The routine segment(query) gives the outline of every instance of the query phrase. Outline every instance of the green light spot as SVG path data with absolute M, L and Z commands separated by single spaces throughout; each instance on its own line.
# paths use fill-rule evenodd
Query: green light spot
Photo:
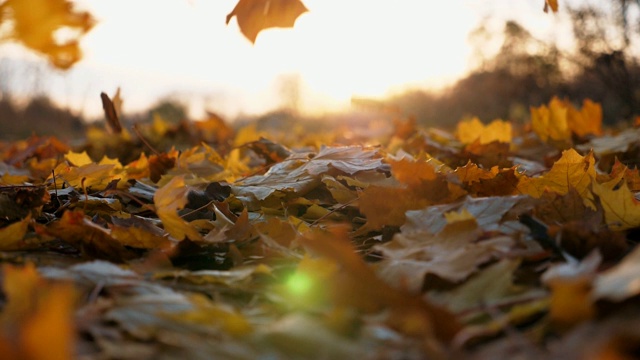
M 287 288 L 290 293 L 300 296 L 304 295 L 309 292 L 312 287 L 312 279 L 308 275 L 301 273 L 293 273 L 289 278 L 286 283 Z

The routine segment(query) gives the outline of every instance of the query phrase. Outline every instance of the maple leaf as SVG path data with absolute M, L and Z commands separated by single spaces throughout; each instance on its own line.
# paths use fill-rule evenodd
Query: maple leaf
M 485 126 L 476 116 L 473 119 L 459 122 L 456 129 L 456 134 L 459 140 L 464 144 L 470 144 L 478 140 L 482 144 L 487 144 L 495 141 L 507 143 L 510 143 L 512 138 L 512 127 L 510 122 L 499 120 L 495 120 Z
M 81 53 L 78 43 L 79 37 L 88 32 L 94 26 L 94 20 L 88 12 L 78 12 L 73 9 L 73 4 L 67 0 L 5 0 L 0 7 L 0 20 L 5 21 L 10 18 L 13 22 L 7 37 L 22 43 L 27 47 L 46 56 L 54 66 L 63 69 L 67 69 L 81 59 Z M 74 38 L 61 43 L 56 38 L 55 33 L 62 29 L 72 30 L 70 33 L 75 34 Z
M 588 135 L 594 135 L 599 136 L 603 134 L 602 125 L 602 109 L 601 105 L 588 99 L 584 99 L 582 109 L 579 111 L 567 101 L 565 101 L 568 108 L 567 119 L 568 125 L 572 132 L 580 137 L 584 137 Z
M 257 37 L 260 32 L 265 29 L 277 27 L 293 27 L 297 18 L 308 10 L 300 0 L 240 0 L 226 18 L 227 25 L 233 17 L 236 16 L 241 32 L 254 44 Z
M 162 222 L 164 228 L 171 236 L 177 240 L 181 240 L 188 238 L 193 241 L 202 240 L 202 236 L 194 227 L 184 220 L 178 215 L 177 211 L 183 208 L 188 202 L 187 198 L 188 190 L 183 176 L 176 176 L 170 180 L 167 184 L 157 190 L 153 197 L 156 213 Z
M 422 232 L 409 235 L 400 234 L 395 236 L 391 242 L 375 247 L 384 255 L 384 259 L 377 265 L 380 276 L 391 284 L 404 285 L 410 292 L 417 293 L 421 291 L 426 274 L 434 274 L 443 279 L 454 282 L 462 281 L 477 270 L 479 266 L 508 251 L 514 246 L 513 238 L 506 236 L 501 236 L 481 241 L 477 241 L 481 234 L 481 230 L 474 219 L 447 224 L 442 231 L 435 235 Z
M 377 277 L 375 273 L 355 252 L 348 239 L 345 226 L 332 227 L 328 231 L 317 231 L 306 235 L 299 240 L 307 249 L 327 259 L 334 261 L 339 268 L 330 284 L 333 288 L 332 295 L 339 304 L 350 304 L 368 312 L 376 312 L 386 308 L 391 312 L 391 316 L 388 320 L 391 326 L 408 335 L 422 337 L 435 335 L 438 339 L 448 341 L 459 331 L 459 326 L 452 314 L 400 289 L 393 288 Z
M 605 219 L 607 225 L 610 229 L 617 230 L 624 230 L 640 226 L 640 203 L 629 189 L 621 174 L 619 176 L 602 184 L 598 183 L 593 183 L 593 193 L 599 197 L 599 201 L 604 211 Z
M 596 176 L 595 163 L 595 159 L 593 153 L 583 156 L 573 149 L 563 151 L 561 158 L 555 162 L 549 172 L 542 176 L 534 178 L 522 177 L 517 186 L 519 191 L 524 194 L 527 194 L 535 198 L 540 198 L 545 191 L 550 191 L 560 194 L 564 194 L 568 193 L 570 188 L 574 188 L 584 199 L 591 199 L 589 188 Z
M 532 125 L 533 130 L 540 138 L 544 142 L 554 141 L 558 143 L 571 143 L 571 131 L 568 124 L 567 115 L 568 110 L 565 103 L 555 97 L 550 101 L 548 106 L 544 105 L 530 108 Z
M 640 171 L 636 168 L 632 170 L 628 167 L 622 163 L 616 158 L 614 165 L 613 164 L 609 178 L 612 179 L 617 178 L 621 173 L 624 179 L 632 192 L 636 192 L 640 191 Z

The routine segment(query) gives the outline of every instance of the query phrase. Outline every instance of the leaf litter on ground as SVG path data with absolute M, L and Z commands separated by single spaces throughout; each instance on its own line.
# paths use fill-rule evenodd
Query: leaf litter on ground
M 0 145 L 0 257 L 3 261 L 0 351 L 16 358 L 40 358 L 43 353 L 59 358 L 230 358 L 234 359 L 347 358 L 397 359 L 507 357 L 519 352 L 544 357 L 580 358 L 579 342 L 588 342 L 591 353 L 620 358 L 635 350 L 619 330 L 640 320 L 637 234 L 640 226 L 638 171 L 631 166 L 635 131 L 603 129 L 599 105 L 585 100 L 581 108 L 555 98 L 547 105 L 532 109 L 532 126 L 520 127 L 499 119 L 485 125 L 478 119 L 461 122 L 454 133 L 419 127 L 415 121 L 398 119 L 388 127 L 364 129 L 360 136 L 343 136 L 341 124 L 297 124 L 290 132 L 251 125 L 236 130 L 215 115 L 201 122 L 170 124 L 157 116 L 152 123 L 136 125 L 137 138 L 125 129 L 115 135 L 95 125 L 87 132 L 87 144 L 71 149 L 55 138 L 37 137 Z M 42 335 L 50 327 L 61 329 L 53 337 Z

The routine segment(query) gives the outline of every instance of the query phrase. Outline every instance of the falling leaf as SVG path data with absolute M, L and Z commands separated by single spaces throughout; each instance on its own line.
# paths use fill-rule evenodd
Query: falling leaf
M 227 25 L 233 17 L 236 16 L 241 32 L 254 44 L 257 37 L 260 32 L 265 29 L 277 27 L 293 27 L 295 22 L 299 16 L 308 11 L 304 5 L 300 0 L 239 0 L 232 12 L 227 15 L 226 20 Z
M 181 240 L 188 238 L 191 240 L 202 240 L 202 237 L 196 229 L 178 215 L 178 210 L 182 209 L 187 203 L 188 188 L 185 184 L 183 176 L 176 176 L 165 185 L 157 190 L 153 197 L 156 213 L 162 222 L 165 230 L 176 240 Z
M 11 18 L 13 24 L 8 33 L 8 37 L 22 43 L 27 47 L 46 56 L 53 65 L 61 69 L 67 69 L 81 59 L 81 52 L 78 45 L 79 38 L 90 30 L 94 24 L 94 20 L 88 12 L 75 12 L 73 3 L 67 0 L 5 0 L 0 7 L 0 19 L 4 22 Z M 57 41 L 55 34 L 60 30 L 71 30 L 75 37 L 64 42 Z
M 548 9 L 551 8 L 551 9 L 554 13 L 558 11 L 558 1 L 556 0 L 545 0 L 544 11 L 544 12 L 548 12 Z

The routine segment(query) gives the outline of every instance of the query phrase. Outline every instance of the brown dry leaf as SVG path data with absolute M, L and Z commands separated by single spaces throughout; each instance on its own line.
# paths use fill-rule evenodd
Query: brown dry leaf
M 406 222 L 401 228 L 402 233 L 409 236 L 416 234 L 436 234 L 441 231 L 447 224 L 445 214 L 453 211 L 457 211 L 461 213 L 466 210 L 474 217 L 477 224 L 483 231 L 507 234 L 522 231 L 523 228 L 516 219 L 508 216 L 510 211 L 520 203 L 526 201 L 526 197 L 522 196 L 505 196 L 501 197 L 495 196 L 484 198 L 475 198 L 467 197 L 464 201 L 448 204 L 433 206 L 418 210 L 414 210 L 406 212 Z
M 478 197 L 499 196 L 505 196 L 518 194 L 517 186 L 520 178 L 516 175 L 516 168 L 499 169 L 496 165 L 489 170 L 482 169 L 470 162 L 468 164 L 455 170 L 455 174 L 463 184 L 463 187 L 470 195 Z
M 470 144 L 478 140 L 482 144 L 487 144 L 494 141 L 506 143 L 511 143 L 512 137 L 512 127 L 510 122 L 499 120 L 495 120 L 485 126 L 476 116 L 473 119 L 459 122 L 457 125 L 456 134 L 458 139 L 464 144 Z
M 29 263 L 22 268 L 9 265 L 3 266 L 3 288 L 7 301 L 4 305 L 0 317 L 0 349 L 4 358 L 11 359 L 57 359 L 64 360 L 73 358 L 75 353 L 75 332 L 73 318 L 75 295 L 73 287 L 69 284 L 53 284 L 43 279 L 39 276 L 33 263 Z
M 383 228 L 385 226 L 401 226 L 405 221 L 405 212 L 409 210 L 414 210 L 422 208 L 432 203 L 429 200 L 420 198 L 415 196 L 412 191 L 404 188 L 398 188 L 374 186 L 369 186 L 360 193 L 358 204 L 361 213 L 367 217 L 367 230 L 375 230 Z
M 613 230 L 624 230 L 640 226 L 640 203 L 629 189 L 621 174 L 618 177 L 602 184 L 593 182 L 593 193 L 599 197 L 599 201 L 604 211 L 606 225 Z
M 163 153 L 151 155 L 148 159 L 148 175 L 151 180 L 156 183 L 161 179 L 162 175 L 164 175 L 171 169 L 175 166 L 177 155 L 176 151 L 172 151 L 168 153 L 163 152 Z
M 189 190 L 185 183 L 183 176 L 176 176 L 165 185 L 157 190 L 153 197 L 156 213 L 162 222 L 165 230 L 174 238 L 179 241 L 188 238 L 193 241 L 202 240 L 202 236 L 194 227 L 184 220 L 178 214 L 178 210 L 182 209 L 188 202 L 187 195 Z
M 459 330 L 459 324 L 452 314 L 415 296 L 390 286 L 377 277 L 375 273 L 362 259 L 355 251 L 350 242 L 345 227 L 334 227 L 327 231 L 316 231 L 305 236 L 300 239 L 301 244 L 316 254 L 335 262 L 339 269 L 330 285 L 331 294 L 337 303 L 356 307 L 366 312 L 376 312 L 387 308 L 390 312 L 388 319 L 390 326 L 407 335 L 420 337 L 424 339 L 435 335 L 439 340 L 449 341 Z
M 297 153 L 271 167 L 267 173 L 263 175 L 252 176 L 237 182 L 232 188 L 234 193 L 237 197 L 246 199 L 248 204 L 257 206 L 259 202 L 264 200 L 271 196 L 282 197 L 292 194 L 303 196 L 321 184 L 322 175 L 327 174 L 332 176 L 345 175 L 353 175 L 357 173 L 378 172 L 385 168 L 380 155 L 376 150 L 359 146 L 349 147 L 323 147 L 317 154 L 307 153 Z
M 81 251 L 87 256 L 94 258 L 107 259 L 114 262 L 122 262 L 137 257 L 138 255 L 125 247 L 125 246 L 111 236 L 109 230 L 99 226 L 86 217 L 83 211 L 79 210 L 67 210 L 63 215 L 59 221 L 53 222 L 44 227 L 40 231 L 64 241 Z
M 632 170 L 622 163 L 616 159 L 608 178 L 613 179 L 622 176 L 627 183 L 628 187 L 632 192 L 636 192 L 640 191 L 640 171 L 636 168 Z
M 571 144 L 571 131 L 568 123 L 567 116 L 568 110 L 564 102 L 555 97 L 550 101 L 548 106 L 542 105 L 536 108 L 530 107 L 531 115 L 532 127 L 534 131 L 540 138 L 543 142 L 554 142 L 567 144 Z
M 514 166 L 510 158 L 510 144 L 508 143 L 494 141 L 486 144 L 481 144 L 478 140 L 465 146 L 465 147 L 461 155 L 466 161 L 467 159 L 486 168 L 490 168 L 497 166 L 500 168 L 508 168 Z
M 598 275 L 595 280 L 593 286 L 593 291 L 592 295 L 593 299 L 607 299 L 613 301 L 619 302 L 632 297 L 637 296 L 640 292 L 640 283 L 638 280 L 640 277 L 640 246 L 636 246 L 634 250 L 624 258 L 615 266 Z
M 9 28 L 8 37 L 13 40 L 23 43 L 26 47 L 46 56 L 53 65 L 61 69 L 67 69 L 81 59 L 81 53 L 78 43 L 80 37 L 89 31 L 94 26 L 94 20 L 88 12 L 75 12 L 73 2 L 66 0 L 6 0 L 0 6 L 0 19 L 4 22 L 11 18 L 13 26 Z M 63 43 L 56 39 L 56 33 L 61 30 L 68 30 L 73 37 Z
M 547 191 L 563 194 L 568 193 L 570 188 L 574 188 L 584 199 L 591 199 L 589 188 L 596 176 L 596 171 L 594 165 L 596 161 L 592 152 L 583 157 L 573 149 L 563 151 L 561 158 L 555 162 L 549 172 L 542 176 L 536 178 L 522 177 L 518 185 L 518 189 L 522 194 L 526 194 L 538 199 Z
M 596 211 L 585 205 L 583 198 L 577 190 L 573 187 L 565 194 L 561 194 L 549 191 L 542 194 L 540 198 L 540 202 L 534 207 L 534 215 L 543 222 L 550 225 L 555 224 L 561 224 L 584 219 L 593 219 Z M 599 220 L 594 226 L 601 226 Z
M 474 219 L 447 224 L 442 231 L 435 235 L 422 232 L 409 235 L 401 234 L 396 235 L 391 242 L 375 247 L 383 254 L 384 259 L 377 264 L 378 274 L 388 283 L 405 288 L 414 293 L 421 292 L 426 274 L 433 274 L 445 280 L 453 282 L 460 282 L 477 271 L 479 266 L 508 252 L 515 244 L 511 237 L 503 236 L 477 241 L 483 232 Z
M 233 17 L 236 16 L 241 32 L 254 44 L 257 37 L 260 32 L 265 29 L 277 27 L 293 27 L 295 22 L 299 16 L 308 11 L 304 4 L 299 0 L 239 0 L 232 12 L 227 15 L 226 20 L 227 25 Z

